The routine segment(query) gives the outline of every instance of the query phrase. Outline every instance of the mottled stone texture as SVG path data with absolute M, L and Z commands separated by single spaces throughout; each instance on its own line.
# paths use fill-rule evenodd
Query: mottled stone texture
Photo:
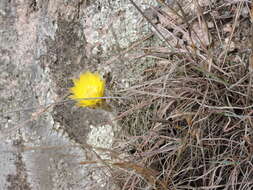
M 111 184 L 107 188 L 106 175 L 107 171 L 77 163 L 89 158 L 94 159 L 90 151 L 80 147 L 73 147 L 69 145 L 85 145 L 88 139 L 92 145 L 110 148 L 113 140 L 105 138 L 112 138 L 114 129 L 110 121 L 112 115 L 104 111 L 76 108 L 73 102 L 62 103 L 46 108 L 50 103 L 68 99 L 69 92 L 68 88 L 72 86 L 71 78 L 77 77 L 83 70 L 118 73 L 115 77 L 126 77 L 129 70 L 123 63 L 104 66 L 99 57 L 103 53 L 120 48 L 125 48 L 133 42 L 143 36 L 136 25 L 141 17 L 128 1 L 117 0 L 113 1 L 107 0 L 103 1 L 63 0 L 0 0 L 0 155 L 0 189 L 18 190 L 25 189 L 39 190 L 84 189 L 112 189 Z M 87 57 L 87 50 L 93 49 Z M 149 3 L 144 0 L 137 3 Z M 124 78 L 118 78 L 119 84 Z M 98 36 L 98 31 L 103 36 Z M 103 137 L 99 136 L 100 130 Z M 102 144 L 108 141 L 108 145 Z
M 54 190 L 65 189 L 88 189 L 95 184 L 93 179 L 94 173 L 98 174 L 101 172 L 77 163 L 86 159 L 85 149 L 78 147 L 68 147 L 72 144 L 85 144 L 88 131 L 91 124 L 95 125 L 105 121 L 108 117 L 107 112 L 75 108 L 73 103 L 60 104 L 47 110 L 42 106 L 65 98 L 68 94 L 68 89 L 72 84 L 70 79 L 86 68 L 88 64 L 85 54 L 85 39 L 80 22 L 80 8 L 84 8 L 81 1 L 43 0 L 0 0 L 0 86 L 0 109 L 1 113 L 0 140 L 0 189 L 31 189 Z M 100 185 L 95 185 L 93 189 L 99 189 Z

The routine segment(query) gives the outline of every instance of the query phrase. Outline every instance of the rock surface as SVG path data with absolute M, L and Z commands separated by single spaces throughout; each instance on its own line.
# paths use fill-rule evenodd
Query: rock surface
M 84 148 L 87 142 L 94 146 L 111 148 L 115 129 L 114 124 L 104 125 L 112 118 L 112 114 L 104 111 L 76 108 L 73 102 L 60 103 L 56 105 L 51 103 L 67 99 L 69 94 L 68 89 L 72 84 L 71 79 L 84 70 L 98 70 L 105 73 L 111 70 L 114 65 L 107 67 L 100 66 L 100 60 L 88 57 L 87 46 L 93 46 L 93 55 L 111 52 L 115 47 L 124 48 L 137 39 L 139 30 L 137 23 L 141 17 L 135 9 L 128 3 L 124 1 L 97 1 L 88 5 L 82 0 L 0 0 L 0 7 L 0 110 L 0 154 L 0 189 L 7 189 L 11 190 L 20 189 L 42 190 L 81 189 L 114 189 L 111 185 L 107 186 L 106 178 L 107 171 L 98 169 L 92 165 L 82 165 L 78 163 L 84 160 L 93 159 L 89 146 Z M 146 3 L 153 2 L 143 0 L 138 3 Z M 104 30 L 109 30 L 110 28 L 114 29 L 109 32 Z M 148 5 L 143 4 L 143 8 Z

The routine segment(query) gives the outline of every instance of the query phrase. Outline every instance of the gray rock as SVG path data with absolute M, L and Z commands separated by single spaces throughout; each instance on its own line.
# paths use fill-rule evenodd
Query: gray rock
M 98 59 L 87 58 L 86 51 L 87 42 L 86 38 L 88 25 L 86 19 L 90 18 L 94 23 L 89 26 L 93 33 L 93 37 L 89 36 L 89 43 L 94 44 L 99 41 L 102 45 L 103 54 L 114 48 L 115 44 L 122 48 L 126 47 L 138 38 L 137 31 L 141 28 L 136 25 L 141 16 L 127 1 L 96 1 L 87 8 L 84 0 L 18 0 L 14 1 L 0 0 L 0 6 L 0 124 L 0 189 L 8 189 L 12 190 L 19 189 L 45 190 L 76 189 L 116 189 L 111 184 L 107 184 L 107 176 L 110 172 L 106 169 L 102 170 L 90 165 L 84 165 L 78 164 L 82 161 L 95 158 L 91 151 L 96 151 L 86 144 L 89 143 L 93 146 L 108 148 L 112 147 L 114 134 L 118 130 L 116 124 L 107 125 L 113 115 L 105 111 L 81 108 L 77 108 L 72 101 L 56 104 L 51 103 L 68 99 L 69 89 L 73 84 L 71 79 L 85 70 L 111 71 L 112 68 L 102 70 Z M 121 20 L 117 20 L 113 26 L 118 42 L 113 39 L 112 34 L 104 35 L 102 39 L 94 37 L 98 29 L 107 25 L 112 15 L 116 16 L 121 13 Z M 139 1 L 140 4 L 147 1 Z M 108 158 L 107 154 L 104 158 Z

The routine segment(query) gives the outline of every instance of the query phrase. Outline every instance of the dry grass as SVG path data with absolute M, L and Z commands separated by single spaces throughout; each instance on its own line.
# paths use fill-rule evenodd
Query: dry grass
M 85 161 L 78 163 L 82 165 L 99 164 L 107 168 L 120 189 L 130 190 L 139 189 L 159 189 L 163 190 L 190 189 L 227 189 L 244 190 L 253 189 L 253 137 L 252 121 L 253 111 L 253 96 L 252 80 L 253 64 L 252 53 L 253 43 L 252 30 L 253 10 L 250 1 L 244 0 L 210 0 L 210 5 L 202 5 L 203 0 L 193 0 L 189 3 L 185 3 L 181 0 L 170 6 L 159 0 L 162 6 L 158 8 L 151 7 L 161 23 L 151 24 L 155 27 L 154 36 L 165 42 L 160 46 L 145 47 L 140 58 L 156 59 L 156 65 L 143 71 L 143 80 L 134 86 L 118 93 L 132 98 L 122 100 L 121 113 L 114 119 L 121 122 L 122 127 L 128 132 L 119 142 L 114 150 L 99 150 L 109 154 L 112 159 L 104 160 L 88 145 L 81 146 L 95 155 L 96 161 Z M 10 133 L 24 127 L 26 123 L 35 120 L 54 105 L 50 105 L 35 112 L 31 118 L 10 131 L 7 131 L 5 137 Z M 152 36 L 149 35 L 106 62 L 107 65 L 127 53 L 131 56 L 131 51 L 140 46 L 147 39 Z M 141 13 L 148 22 L 153 22 L 153 19 Z M 40 149 L 65 148 L 56 146 L 57 147 L 40 147 Z M 189 11 L 193 4 L 195 9 Z M 34 149 L 26 147 L 26 151 Z
M 144 52 L 148 52 L 145 56 L 157 59 L 156 66 L 145 71 L 146 78 L 137 85 L 121 92 L 133 98 L 127 103 L 128 109 L 121 113 L 118 118 L 124 127 L 128 129 L 129 135 L 125 137 L 125 142 L 121 144 L 120 148 L 124 153 L 128 152 L 127 162 L 115 163 L 111 165 L 121 170 L 114 178 L 119 180 L 122 189 L 238 189 L 253 189 L 253 168 L 252 161 L 253 145 L 252 112 L 253 102 L 252 95 L 253 91 L 252 84 L 252 62 L 250 58 L 252 35 L 250 14 L 243 15 L 245 11 L 250 11 L 250 3 L 246 1 L 227 1 L 217 0 L 208 6 L 200 7 L 197 0 L 191 2 L 195 4 L 197 12 L 189 16 L 183 5 L 177 5 L 178 9 L 174 11 L 183 19 L 180 24 L 173 20 L 162 10 L 158 10 L 165 20 L 162 24 L 164 28 L 169 30 L 171 36 L 163 36 L 167 39 L 172 36 L 178 43 L 170 44 L 174 51 L 166 45 L 159 47 L 146 48 Z M 194 31 L 194 22 L 200 25 L 199 31 Z M 164 26 L 165 22 L 172 27 L 173 31 Z M 207 27 L 211 22 L 213 26 Z M 208 42 L 211 38 L 212 42 Z

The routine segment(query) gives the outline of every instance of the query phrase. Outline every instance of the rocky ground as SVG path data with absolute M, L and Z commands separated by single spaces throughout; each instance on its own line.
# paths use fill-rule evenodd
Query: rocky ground
M 149 189 L 181 189 L 195 189 L 200 187 L 204 189 L 221 188 L 250 189 L 252 172 L 251 162 L 252 144 L 250 137 L 252 137 L 252 58 L 252 12 L 253 8 L 249 1 L 205 0 L 194 1 L 190 0 L 144 0 L 136 1 L 112 0 L 0 0 L 0 172 L 0 189 L 15 190 L 119 189 L 135 189 L 139 187 Z M 69 88 L 73 86 L 72 79 L 87 70 L 100 73 L 106 81 L 106 96 L 121 97 L 121 99 L 110 99 L 107 103 L 111 106 L 111 110 L 79 108 L 69 98 Z
M 145 34 L 140 31 L 136 24 L 141 17 L 132 5 L 123 1 L 104 1 L 88 2 L 81 0 L 76 1 L 54 0 L 47 1 L 43 0 L 1 0 L 0 5 L 0 67 L 1 71 L 0 78 L 1 87 L 0 92 L 0 109 L 1 122 L 0 133 L 1 137 L 0 144 L 0 189 L 21 189 L 44 190 L 53 189 L 57 190 L 64 189 L 112 189 L 112 186 L 106 187 L 106 171 L 97 168 L 92 165 L 83 165 L 77 164 L 83 160 L 94 159 L 94 154 L 87 144 L 108 149 L 112 146 L 113 138 L 118 127 L 116 123 L 108 123 L 115 113 L 101 110 L 82 109 L 77 107 L 71 102 L 52 104 L 66 99 L 69 94 L 68 89 L 73 85 L 71 80 L 85 70 L 98 71 L 106 77 L 113 76 L 113 80 L 118 82 L 118 86 L 128 86 L 132 79 L 128 77 L 128 70 L 118 58 L 110 64 L 102 64 L 117 54 L 117 50 L 125 48 Z

